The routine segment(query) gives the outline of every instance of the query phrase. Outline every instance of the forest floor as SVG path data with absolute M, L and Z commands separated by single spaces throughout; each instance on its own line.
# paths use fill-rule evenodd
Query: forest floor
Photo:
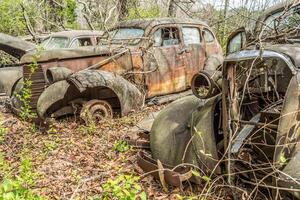
M 1 108 L 0 117 L 0 177 L 2 181 L 7 179 L 13 182 L 19 182 L 32 193 L 36 194 L 45 199 L 103 199 L 105 194 L 111 194 L 108 198 L 123 199 L 117 195 L 140 195 L 140 200 L 146 196 L 150 199 L 192 199 L 187 197 L 192 195 L 191 189 L 180 190 L 179 188 L 169 188 L 169 192 L 164 192 L 159 182 L 155 181 L 151 176 L 147 176 L 142 179 L 140 177 L 144 172 L 137 166 L 136 159 L 136 155 L 139 150 L 132 148 L 122 141 L 124 138 L 133 134 L 131 130 L 137 123 L 154 111 L 159 111 L 162 107 L 153 106 L 145 108 L 141 111 L 135 112 L 126 117 L 104 121 L 100 124 L 85 125 L 79 120 L 75 118 L 71 118 L 55 121 L 47 132 L 39 131 L 37 127 L 29 123 L 20 120 L 4 108 Z M 25 196 L 31 194 L 27 192 Z

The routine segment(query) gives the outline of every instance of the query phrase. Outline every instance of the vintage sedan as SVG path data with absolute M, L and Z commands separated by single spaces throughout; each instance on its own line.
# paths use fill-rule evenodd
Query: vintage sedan
M 161 19 L 145 19 L 120 22 L 105 35 L 106 40 L 101 39 L 98 47 L 85 47 L 74 49 L 54 49 L 28 53 L 22 56 L 21 61 L 23 68 L 23 79 L 18 80 L 12 88 L 13 93 L 22 92 L 23 80 L 31 80 L 32 97 L 29 104 L 41 120 L 50 117 L 59 117 L 80 112 L 83 119 L 90 115 L 94 118 L 111 117 L 115 115 L 125 115 L 129 112 L 142 106 L 146 99 L 185 91 L 190 89 L 191 78 L 203 68 L 214 68 L 215 65 L 220 66 L 223 60 L 222 50 L 212 30 L 206 23 L 196 20 L 163 18 Z M 22 103 L 13 94 L 12 107 L 17 111 L 22 107 Z M 33 71 L 30 63 L 37 63 L 38 67 Z
M 101 39 L 102 34 L 104 33 L 101 31 L 80 30 L 71 30 L 69 31 L 65 31 L 53 33 L 51 34 L 47 37 L 45 37 L 41 43 L 41 46 L 46 49 L 71 48 L 75 48 L 87 46 L 96 46 Z
M 43 37 L 43 41 L 38 45 L 44 49 L 76 48 L 87 46 L 96 46 L 101 39 L 103 32 L 99 31 L 79 30 L 68 30 L 70 31 L 65 31 L 53 33 L 48 36 Z M 0 33 L 0 42 L 1 48 L 7 52 L 12 56 L 16 58 L 16 60 L 20 59 L 25 54 L 31 51 L 36 51 L 37 45 L 28 41 L 23 41 L 20 39 L 3 34 Z M 22 68 L 20 64 L 15 64 L 11 65 L 6 65 L 0 66 L 1 70 L 0 75 L 0 96 L 6 96 L 11 94 L 11 88 L 14 82 L 19 79 L 22 75 Z
M 299 116 L 300 104 L 300 56 L 300 34 L 299 29 L 300 21 L 300 3 L 293 4 L 281 4 L 272 8 L 262 15 L 254 27 L 240 28 L 230 37 L 227 48 L 228 54 L 223 65 L 223 70 L 204 70 L 193 77 L 192 84 L 193 92 L 196 96 L 186 97 L 170 104 L 157 116 L 153 124 L 150 135 L 151 158 L 141 153 L 138 157 L 138 163 L 144 170 L 149 171 L 162 167 L 157 166 L 157 159 L 166 166 L 164 176 L 154 171 L 153 175 L 170 184 L 177 186 L 181 185 L 181 181 L 189 179 L 199 184 L 203 177 L 216 177 L 228 181 L 230 187 L 234 184 L 244 185 L 252 190 L 242 195 L 248 199 L 255 199 L 257 194 L 262 194 L 262 199 L 300 199 L 300 128 L 300 120 Z M 192 176 L 196 173 L 188 173 L 190 166 L 195 166 L 194 170 L 199 170 L 199 176 Z

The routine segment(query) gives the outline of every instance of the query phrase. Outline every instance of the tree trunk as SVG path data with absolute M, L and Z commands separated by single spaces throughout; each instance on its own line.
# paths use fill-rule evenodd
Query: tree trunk
M 118 20 L 121 21 L 125 19 L 126 19 L 126 18 L 128 15 L 128 8 L 127 6 L 128 0 L 118 0 L 117 4 L 118 12 Z
M 176 9 L 175 0 L 169 0 L 168 5 L 168 15 L 166 16 L 171 17 L 175 17 L 176 15 Z
M 227 30 L 227 22 L 228 10 L 230 1 L 229 0 L 225 0 L 224 7 L 224 13 L 223 17 L 224 21 L 223 38 L 227 37 L 226 36 Z

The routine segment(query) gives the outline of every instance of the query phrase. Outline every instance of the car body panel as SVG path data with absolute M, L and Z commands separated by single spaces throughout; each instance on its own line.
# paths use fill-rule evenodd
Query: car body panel
M 30 42 L 25 41 L 21 39 L 14 37 L 11 36 L 6 34 L 0 33 L 0 50 L 1 50 L 19 59 L 24 55 L 29 52 L 36 49 L 36 45 Z

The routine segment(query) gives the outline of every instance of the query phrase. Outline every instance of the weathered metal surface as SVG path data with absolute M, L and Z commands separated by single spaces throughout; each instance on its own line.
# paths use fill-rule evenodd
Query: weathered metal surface
M 0 34 L 0 50 L 1 50 L 19 59 L 24 55 L 30 51 L 31 51 L 35 50 L 36 46 L 35 44 L 21 40 L 21 39 L 14 37 L 1 33 Z
M 158 159 L 162 162 L 166 164 L 171 166 L 175 166 L 182 163 L 193 163 L 193 161 L 197 161 L 197 159 L 193 153 L 193 147 L 192 143 L 189 143 L 191 139 L 191 127 L 190 125 L 191 115 L 198 107 L 203 105 L 205 103 L 193 96 L 189 96 L 176 101 L 168 105 L 165 109 L 161 111 L 155 119 L 151 130 L 150 139 L 150 143 L 152 155 L 154 159 Z
M 173 166 L 190 163 L 196 164 L 206 175 L 212 172 L 219 172 L 220 163 L 224 163 L 229 174 L 228 181 L 232 184 L 236 173 L 250 184 L 278 190 L 277 194 L 285 195 L 287 191 L 298 199 L 300 195 L 299 167 L 300 137 L 299 131 L 300 123 L 300 89 L 299 83 L 300 79 L 299 44 L 300 34 L 293 34 L 293 44 L 288 44 L 287 40 L 274 40 L 268 43 L 262 42 L 255 46 L 255 34 L 251 39 L 247 33 L 247 42 L 235 53 L 229 54 L 223 63 L 222 84 L 222 93 L 210 99 L 204 100 L 196 100 L 184 98 L 167 106 L 157 117 L 154 122 L 151 131 L 150 143 L 153 158 Z M 295 3 L 292 7 L 288 6 L 286 12 L 300 5 L 300 3 Z M 265 19 L 279 9 L 277 8 L 260 19 Z M 247 30 L 240 28 L 235 34 Z M 234 39 L 234 35 L 230 39 L 229 43 Z M 186 160 L 184 155 L 192 160 Z M 260 26 L 253 30 L 260 30 Z M 215 77 L 210 77 L 209 82 Z M 284 10 L 282 6 L 279 10 Z M 191 144 L 187 143 L 190 139 Z M 273 196 L 274 199 L 279 197 Z
M 18 79 L 22 77 L 22 68 L 20 67 L 6 67 L 4 68 L 0 68 L 0 93 L 2 93 L 6 95 L 6 96 L 10 96 L 12 92 L 11 89 L 12 91 L 13 86 Z
M 109 119 L 113 118 L 113 111 L 111 106 L 107 101 L 101 100 L 97 100 L 93 99 L 95 100 L 91 100 L 83 104 L 80 115 L 81 119 L 83 119 L 86 124 L 87 125 L 91 123 L 91 121 L 93 121 L 98 122 L 104 119 Z
M 246 42 L 243 47 L 244 50 L 228 55 L 225 60 L 223 71 L 223 91 L 227 91 L 223 98 L 223 117 L 228 118 L 223 123 L 223 127 L 228 135 L 229 143 L 225 146 L 233 145 L 235 155 L 234 158 L 240 158 L 241 155 L 248 155 L 249 150 L 251 153 L 251 160 L 245 159 L 239 159 L 235 164 L 236 169 L 250 169 L 258 163 L 262 168 L 257 168 L 255 172 L 243 173 L 250 178 L 255 185 L 255 179 L 262 179 L 267 186 L 271 183 L 281 191 L 286 191 L 291 193 L 299 199 L 300 189 L 299 175 L 297 171 L 299 164 L 297 156 L 299 153 L 299 134 L 298 130 L 299 124 L 299 70 L 300 62 L 299 56 L 300 46 L 296 39 L 300 37 L 299 33 L 294 32 L 290 35 L 288 31 L 283 35 L 280 34 L 280 27 L 276 36 L 266 34 L 263 23 L 269 16 L 279 12 L 286 13 L 279 21 L 288 16 L 290 11 L 300 5 L 300 3 L 295 3 L 293 6 L 285 4 L 273 8 L 263 15 L 257 23 L 254 29 L 254 35 L 248 34 L 252 31 L 248 29 L 240 29 L 234 33 L 230 40 L 240 31 L 244 31 L 246 36 Z M 254 50 L 254 45 L 259 36 L 261 37 L 259 45 L 263 45 L 263 49 Z M 288 38 L 292 38 L 293 44 L 287 44 Z M 279 174 L 274 176 L 269 175 L 275 172 Z M 230 138 L 232 132 L 236 134 Z M 286 158 L 286 163 L 281 162 Z M 270 167 L 264 171 L 265 167 Z M 281 37 L 285 37 L 284 41 Z M 251 118 L 255 120 L 255 124 Z
M 115 74 L 122 75 L 125 79 L 134 84 L 130 90 L 137 90 L 139 93 L 135 92 L 136 97 L 132 96 L 128 101 L 140 100 L 140 93 L 147 99 L 158 96 L 181 92 L 190 89 L 192 76 L 202 70 L 208 62 L 210 67 L 217 68 L 222 62 L 214 62 L 212 58 L 222 58 L 222 50 L 216 38 L 208 44 L 199 38 L 200 44 L 185 44 L 182 27 L 192 27 L 198 29 L 199 33 L 199 37 L 203 37 L 201 33 L 204 29 L 211 30 L 203 21 L 193 20 L 169 19 L 152 19 L 150 20 L 135 20 L 126 22 L 122 22 L 114 28 L 112 30 L 124 27 L 127 28 L 139 28 L 143 29 L 144 33 L 141 39 L 136 43 L 127 45 L 128 39 L 124 38 L 124 44 L 118 43 L 108 44 L 97 47 L 84 47 L 76 49 L 45 50 L 40 52 L 37 60 L 39 67 L 37 71 L 30 77 L 30 71 L 27 65 L 36 60 L 35 53 L 30 53 L 23 56 L 20 62 L 24 64 L 24 78 L 31 77 L 33 94 L 31 101 L 31 106 L 36 109 L 37 103 L 42 96 L 46 96 L 47 88 L 54 94 L 56 89 L 51 86 L 52 80 L 47 80 L 47 71 L 61 67 L 71 70 L 75 74 L 70 77 L 82 77 L 88 68 L 90 76 L 95 78 L 85 90 L 95 89 L 103 84 L 97 85 L 97 78 L 101 83 L 101 76 L 98 75 L 105 71 L 110 72 L 110 78 Z M 137 107 L 132 103 L 127 106 L 124 99 L 121 95 L 127 97 L 125 93 L 118 95 L 118 101 L 125 105 L 121 108 L 121 113 L 124 114 Z M 166 40 L 167 42 L 160 45 L 153 45 L 154 34 L 158 31 L 164 30 L 161 40 Z M 67 80 L 76 85 L 79 92 L 84 93 L 80 87 L 85 85 L 86 78 L 82 82 L 67 78 Z M 46 113 L 50 114 L 48 108 L 39 103 L 43 109 L 39 112 L 43 118 Z M 53 102 L 55 110 L 58 110 L 57 103 Z M 116 83 L 113 87 L 120 87 L 120 83 Z M 72 100 L 65 96 L 63 101 Z M 57 92 L 61 92 L 60 88 L 57 88 Z M 169 43 L 173 41 L 177 41 L 177 43 Z M 79 96 L 75 90 L 75 96 Z M 105 98 L 95 94 L 99 98 Z M 69 104 L 65 101 L 63 105 Z M 64 109 L 69 111 L 70 107 Z M 138 105 L 142 104 L 138 101 Z M 168 31 L 175 31 L 171 33 Z
M 137 164 L 146 172 L 150 174 L 156 178 L 156 179 L 160 179 L 163 178 L 163 180 L 160 180 L 170 185 L 177 187 L 182 187 L 182 182 L 189 180 L 193 175 L 192 171 L 190 168 L 186 167 L 178 167 L 174 169 L 172 168 L 174 167 L 164 164 L 159 167 L 157 161 L 147 156 L 142 152 L 139 152 L 137 158 Z M 162 170 L 161 172 L 158 170 Z
M 61 67 L 52 67 L 48 69 L 47 68 L 46 75 L 46 79 L 48 82 L 50 84 L 63 80 L 67 79 L 73 72 L 73 71 L 67 68 Z
M 53 105 L 57 102 L 64 102 L 65 105 L 69 104 L 63 101 L 66 96 L 67 98 L 66 94 L 72 89 L 70 89 L 70 85 L 66 80 L 62 81 L 56 82 L 45 89 L 40 90 L 38 95 L 38 99 L 36 100 L 36 104 L 32 106 L 36 110 L 39 117 L 44 118 L 48 116 L 53 113 L 47 113 L 49 108 L 53 107 Z M 58 110 L 63 107 L 64 107 L 64 105 L 60 106 L 56 106 L 55 108 L 52 108 L 52 112 L 54 112 Z
M 110 73 L 106 71 L 101 71 L 99 70 L 95 71 L 85 70 L 87 71 L 82 71 L 71 76 L 68 80 L 71 83 L 82 93 L 91 89 L 98 88 L 99 90 L 94 91 L 92 95 L 95 95 L 94 99 L 103 99 L 110 102 L 110 99 L 117 98 L 116 100 L 119 101 L 120 105 L 118 105 L 122 115 L 125 115 L 134 109 L 138 109 L 143 103 L 143 97 L 140 91 L 131 83 L 120 76 L 115 74 Z M 111 90 L 112 94 L 105 93 L 105 89 Z
M 193 94 L 197 97 L 201 99 L 207 99 L 212 97 L 220 93 L 221 89 L 222 81 L 221 75 L 223 74 L 219 71 L 215 70 L 204 70 L 193 76 L 192 82 L 191 80 Z

